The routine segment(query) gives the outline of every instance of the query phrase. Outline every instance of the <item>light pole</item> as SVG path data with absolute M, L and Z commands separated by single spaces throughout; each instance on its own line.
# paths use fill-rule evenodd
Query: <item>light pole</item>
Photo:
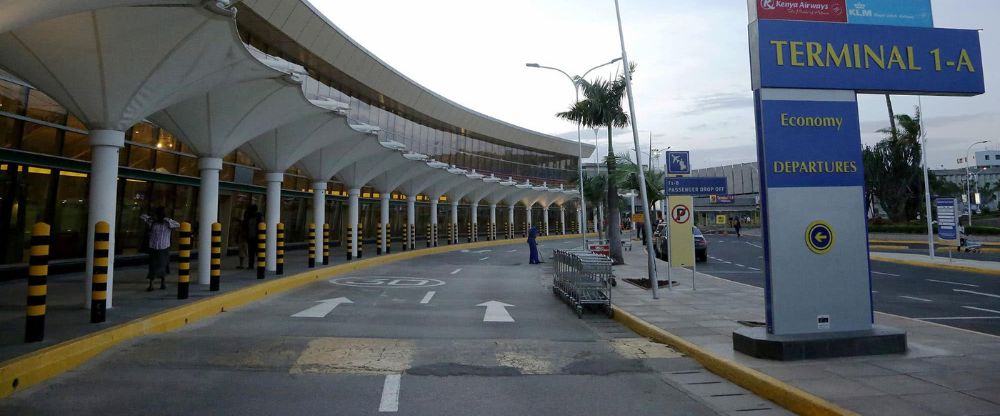
M 972 144 L 968 147 L 965 160 L 966 180 L 966 199 L 968 200 L 967 204 L 968 224 L 971 228 L 972 224 L 972 219 L 971 204 L 972 202 L 969 188 L 971 179 L 971 175 L 969 171 L 969 153 L 973 147 L 979 144 L 984 144 L 989 142 L 989 140 L 982 140 L 984 141 L 979 141 Z
M 922 165 L 925 195 L 925 212 L 927 228 L 928 250 L 929 257 L 934 258 L 935 254 L 934 234 L 933 232 L 931 202 L 931 191 L 929 187 L 929 183 L 928 164 L 926 147 L 926 129 L 924 125 L 924 117 L 920 116 L 920 128 L 922 159 Z M 918 104 L 921 114 L 923 114 L 922 107 L 922 97 L 918 96 Z
M 578 182 L 579 182 L 581 217 L 580 225 L 582 244 L 582 248 L 586 248 L 586 220 L 587 216 L 584 191 L 583 186 L 583 169 L 581 129 L 581 124 L 579 120 L 577 123 L 577 134 L 579 150 L 578 153 Z M 574 105 L 579 102 L 579 81 L 592 71 L 604 66 L 612 64 L 623 58 L 619 57 L 600 65 L 594 67 L 584 72 L 582 76 L 573 77 L 563 70 L 554 67 L 544 66 L 537 63 L 525 63 L 527 67 L 534 68 L 547 69 L 557 71 L 567 77 L 573 85 L 575 97 Z
M 634 96 L 632 90 L 630 66 L 627 55 L 622 27 L 618 0 L 615 0 L 615 8 L 624 69 L 624 74 L 629 105 L 629 113 L 632 119 L 631 123 L 633 135 L 633 140 L 637 155 L 637 161 L 640 161 L 638 137 L 637 116 L 635 109 Z M 644 228 L 649 244 L 647 248 L 647 272 L 654 299 L 658 299 L 658 280 L 655 272 L 654 251 L 652 248 L 652 227 L 650 221 L 644 221 Z M 640 193 L 642 201 L 649 201 L 645 184 L 645 174 L 641 168 L 639 170 Z M 668 287 L 672 286 L 668 276 Z

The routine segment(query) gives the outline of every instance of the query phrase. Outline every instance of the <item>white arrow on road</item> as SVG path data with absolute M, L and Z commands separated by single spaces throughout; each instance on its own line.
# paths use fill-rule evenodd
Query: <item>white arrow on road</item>
M 486 307 L 485 316 L 484 314 L 483 322 L 514 322 L 514 320 L 505 307 L 512 307 L 516 306 L 497 301 L 488 301 L 475 306 Z
M 349 304 L 353 302 L 347 298 L 342 297 L 317 301 L 319 304 L 295 314 L 291 317 L 318 318 L 323 318 L 335 309 L 339 304 Z

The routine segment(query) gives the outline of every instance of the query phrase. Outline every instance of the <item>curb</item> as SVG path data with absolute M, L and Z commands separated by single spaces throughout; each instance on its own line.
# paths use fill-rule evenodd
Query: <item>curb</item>
M 762 397 L 770 400 L 790 411 L 803 415 L 832 415 L 859 416 L 855 412 L 845 409 L 824 399 L 758 371 L 723 358 L 719 357 L 684 339 L 651 324 L 614 305 L 614 319 L 641 335 L 670 346 L 694 359 L 709 370 Z
M 883 257 L 872 253 L 869 258 L 874 261 L 898 264 L 912 266 L 931 268 L 945 270 L 995 275 L 1000 276 L 1000 270 L 971 266 L 967 266 L 955 264 L 947 264 L 921 261 L 900 259 L 888 257 Z
M 349 263 L 317 269 L 258 284 L 175 307 L 35 351 L 0 363 L 0 399 L 78 367 L 99 354 L 122 342 L 142 336 L 167 332 L 200 320 L 232 310 L 264 298 L 288 291 L 332 276 L 408 259 L 472 248 L 489 247 L 523 243 L 520 239 L 487 241 L 418 249 L 359 260 Z M 539 237 L 540 241 L 580 238 L 579 233 L 555 236 Z

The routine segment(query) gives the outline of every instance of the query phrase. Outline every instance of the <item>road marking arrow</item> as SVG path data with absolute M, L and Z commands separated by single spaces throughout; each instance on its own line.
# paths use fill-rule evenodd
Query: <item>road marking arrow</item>
M 513 322 L 515 321 L 506 309 L 506 307 L 512 307 L 516 306 L 497 301 L 488 301 L 475 306 L 486 307 L 485 316 L 484 314 L 483 322 Z
M 335 309 L 339 304 L 350 304 L 354 302 L 344 297 L 337 298 L 317 301 L 319 304 L 295 314 L 291 317 L 318 318 L 323 318 Z

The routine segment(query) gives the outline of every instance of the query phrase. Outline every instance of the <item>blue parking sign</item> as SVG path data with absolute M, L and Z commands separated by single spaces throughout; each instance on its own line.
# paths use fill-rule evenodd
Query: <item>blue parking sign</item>
M 666 163 L 667 167 L 667 174 L 691 174 L 690 155 L 690 151 L 668 151 Z

